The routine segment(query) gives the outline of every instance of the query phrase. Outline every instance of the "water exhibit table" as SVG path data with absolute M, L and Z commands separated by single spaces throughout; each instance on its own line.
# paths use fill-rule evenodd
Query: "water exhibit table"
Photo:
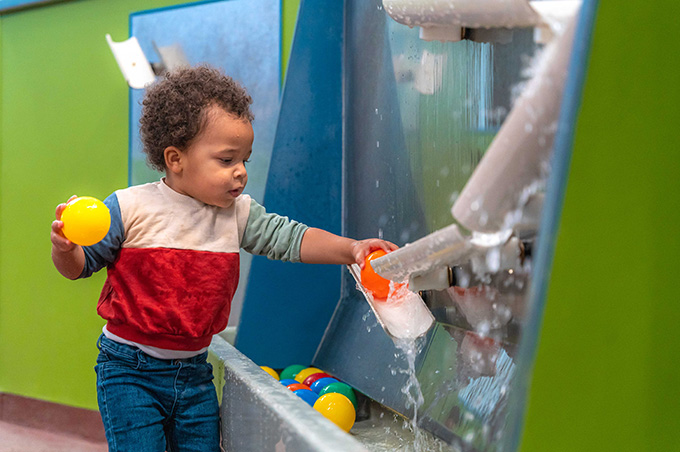
M 210 349 L 222 399 L 223 437 L 228 450 L 360 451 L 367 450 L 431 450 L 514 451 L 518 447 L 532 365 L 537 343 L 588 50 L 596 1 L 554 2 L 455 0 L 447 1 L 351 0 L 332 6 L 321 0 L 301 1 L 285 82 L 278 92 L 281 2 L 233 0 L 137 13 L 131 19 L 131 28 L 147 54 L 181 45 L 192 65 L 204 59 L 237 74 L 255 97 L 256 134 L 251 195 L 270 210 L 341 235 L 357 238 L 380 237 L 398 244 L 402 249 L 375 261 L 378 274 L 413 287 L 436 322 L 415 341 L 399 341 L 389 335 L 346 268 L 338 266 L 297 265 L 243 255 L 239 292 L 233 302 L 230 326 L 238 331 L 232 345 L 217 336 Z M 364 416 L 347 435 L 260 369 L 260 365 L 281 369 L 293 363 L 311 364 L 343 380 L 365 396 Z M 138 137 L 131 136 L 131 183 L 157 177 L 141 167 Z M 189 12 L 208 17 L 203 28 L 164 27 L 164 21 L 184 21 Z M 512 23 L 494 24 L 497 2 L 513 6 Z M 131 125 L 137 122 L 141 92 L 131 90 Z M 233 33 L 233 29 L 256 27 L 257 33 Z M 229 18 L 231 27 L 220 27 L 222 15 Z

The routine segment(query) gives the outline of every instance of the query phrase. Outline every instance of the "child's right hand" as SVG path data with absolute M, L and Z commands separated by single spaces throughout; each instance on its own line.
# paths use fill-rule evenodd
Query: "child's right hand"
M 61 221 L 61 217 L 62 213 L 66 207 L 67 203 L 78 197 L 74 194 L 66 203 L 62 203 L 57 206 L 55 212 L 56 220 L 52 222 L 51 231 L 51 235 L 50 235 L 53 246 L 57 251 L 64 252 L 71 252 L 78 246 L 65 237 L 62 231 L 63 225 L 63 221 Z

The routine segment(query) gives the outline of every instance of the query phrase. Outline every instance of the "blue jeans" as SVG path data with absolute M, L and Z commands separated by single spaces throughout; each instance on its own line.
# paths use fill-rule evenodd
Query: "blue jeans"
M 98 403 L 110 452 L 161 452 L 168 451 L 215 452 L 220 450 L 219 408 L 213 380 L 212 367 L 206 360 L 207 352 L 189 359 L 171 360 L 156 359 L 134 347 L 115 342 L 101 335 L 97 344 L 100 351 L 96 366 Z

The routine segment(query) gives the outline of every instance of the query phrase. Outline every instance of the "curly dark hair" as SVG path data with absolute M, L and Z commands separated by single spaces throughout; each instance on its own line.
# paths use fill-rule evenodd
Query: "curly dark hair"
M 252 122 L 254 117 L 250 109 L 252 99 L 245 89 L 239 83 L 215 68 L 204 65 L 193 67 L 187 67 L 169 72 L 160 80 L 147 89 L 143 102 L 142 114 L 140 120 L 140 133 L 148 164 L 153 168 L 162 172 L 166 171 L 164 150 L 171 145 L 184 151 L 204 128 L 209 119 L 207 113 L 210 107 L 217 106 L 242 119 Z

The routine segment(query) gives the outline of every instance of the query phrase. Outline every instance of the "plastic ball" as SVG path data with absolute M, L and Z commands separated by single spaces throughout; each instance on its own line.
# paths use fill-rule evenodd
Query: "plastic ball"
M 62 211 L 61 220 L 64 224 L 62 230 L 63 234 L 73 243 L 83 246 L 89 246 L 99 242 L 105 237 L 109 230 L 111 222 L 110 211 L 103 202 L 95 198 L 86 196 L 76 198 L 66 204 L 66 208 Z
M 301 383 L 309 376 L 315 373 L 319 373 L 324 371 L 314 367 L 309 367 L 299 371 L 295 376 L 294 379 L 300 383 Z
M 296 364 L 294 364 L 287 367 L 281 372 L 280 377 L 282 380 L 285 379 L 294 379 L 298 372 L 306 368 L 307 366 Z
M 260 366 L 263 370 L 277 380 L 281 379 L 280 378 L 277 372 L 271 368 L 266 366 Z
M 372 252 L 365 258 L 364 267 L 361 271 L 360 276 L 362 285 L 372 294 L 375 299 L 387 299 L 390 287 L 390 281 L 382 277 L 376 273 L 370 263 L 374 259 L 381 257 L 387 254 L 384 250 L 380 249 Z
M 282 385 L 287 386 L 291 384 L 297 384 L 297 381 L 296 381 L 292 379 L 282 379 L 279 381 Z
M 353 389 L 348 385 L 342 382 L 335 382 L 325 386 L 319 393 L 319 397 L 329 393 L 337 393 L 345 395 L 349 399 L 356 410 L 357 406 L 357 401 L 356 396 Z
M 312 391 L 308 389 L 299 389 L 292 392 L 313 407 L 319 396 L 315 393 Z
M 319 379 L 324 378 L 330 377 L 332 376 L 324 372 L 318 372 L 320 373 L 315 373 L 307 377 L 303 382 L 303 384 L 304 384 L 311 387 L 312 384 Z
M 353 425 L 356 419 L 356 412 L 352 403 L 345 395 L 337 393 L 329 393 L 319 397 L 312 407 L 318 411 L 324 416 L 344 431 L 349 432 Z
M 293 384 L 287 385 L 287 388 L 291 390 L 291 391 L 295 391 L 301 389 L 310 389 L 309 387 L 303 384 L 299 383 L 295 383 Z
M 314 392 L 319 393 L 326 386 L 330 384 L 335 382 L 339 382 L 340 381 L 336 379 L 331 377 L 326 377 L 318 380 L 314 382 L 311 386 L 311 388 Z

